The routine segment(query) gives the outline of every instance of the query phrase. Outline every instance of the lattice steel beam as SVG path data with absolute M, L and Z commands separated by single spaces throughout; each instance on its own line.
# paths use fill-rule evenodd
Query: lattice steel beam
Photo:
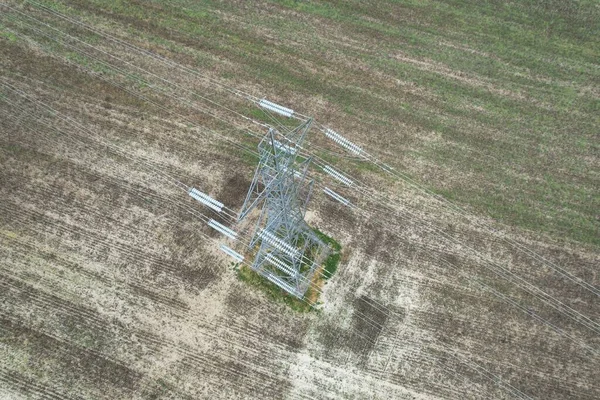
M 286 133 L 271 128 L 258 145 L 259 155 L 259 163 L 244 203 L 240 212 L 239 221 L 246 219 L 253 209 L 261 208 L 249 248 L 258 248 L 251 268 L 295 297 L 302 298 L 309 287 L 315 271 L 329 253 L 329 247 L 320 240 L 304 220 L 307 205 L 312 193 L 313 181 L 307 178 L 307 171 L 312 160 L 303 158 L 298 153 L 302 143 L 312 123 L 312 118 Z

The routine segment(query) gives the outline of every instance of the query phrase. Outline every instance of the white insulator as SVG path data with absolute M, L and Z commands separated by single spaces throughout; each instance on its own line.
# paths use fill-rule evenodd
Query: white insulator
M 358 155 L 363 152 L 362 148 L 361 148 L 345 138 L 340 135 L 336 132 L 328 128 L 324 132 L 326 136 L 333 140 L 340 145 L 344 147 Z
M 240 254 L 236 252 L 227 246 L 223 244 L 221 244 L 220 248 L 223 252 L 227 254 L 233 258 L 238 262 L 240 262 L 244 260 L 244 257 Z
M 234 239 L 237 237 L 237 233 L 229 228 L 221 224 L 213 219 L 210 219 L 208 223 L 209 226 L 223 234 L 228 237 L 232 239 Z
M 265 99 L 261 99 L 258 104 L 259 104 L 259 106 L 277 113 L 287 117 L 291 117 L 294 113 L 295 112 L 291 109 L 287 108 L 277 104 L 269 101 Z
M 209 202 L 216 205 L 216 206 L 221 208 L 224 207 L 224 204 L 209 196 L 208 194 L 201 192 L 198 190 L 194 188 L 191 188 L 190 191 L 194 193 L 203 198 Z
M 298 258 L 300 255 L 299 251 L 292 246 L 288 243 L 281 239 L 275 236 L 271 233 L 265 230 L 260 233 L 261 238 L 273 246 L 277 248 L 288 255 L 293 258 Z
M 215 200 L 193 188 L 188 192 L 190 196 L 201 203 L 218 212 L 222 211 L 223 204 Z
M 348 186 L 352 186 L 353 183 L 354 182 L 339 172 L 328 166 L 325 166 L 323 170 L 334 178 Z
M 341 196 L 332 190 L 326 187 L 323 190 L 325 193 L 337 201 L 341 203 L 346 206 L 351 206 L 351 205 L 350 201 Z
M 273 254 L 268 254 L 266 258 L 266 260 L 275 266 L 282 271 L 286 273 L 291 276 L 295 276 L 297 274 L 296 273 L 290 266 L 286 264 L 281 260 L 273 256 L 271 255 Z
M 296 290 L 290 285 L 282 280 L 278 277 L 274 275 L 269 273 L 270 274 L 266 274 L 267 279 L 281 288 L 291 294 L 295 296 L 299 296 Z

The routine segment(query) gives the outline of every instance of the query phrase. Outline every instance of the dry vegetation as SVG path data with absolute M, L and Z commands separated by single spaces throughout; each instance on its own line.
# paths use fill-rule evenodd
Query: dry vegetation
M 176 69 L 26 3 L 3 0 L 0 11 L 0 398 L 15 399 L 379 398 L 408 399 L 463 398 L 468 399 L 517 398 L 520 393 L 542 399 L 600 399 L 600 297 L 557 272 L 556 266 L 596 287 L 600 287 L 600 175 L 599 8 L 595 1 L 280 1 L 238 2 L 73 0 L 41 2 L 59 12 L 237 88 L 288 105 L 336 129 L 411 178 L 467 209 L 471 218 L 461 216 L 415 188 L 365 162 L 357 162 L 326 150 L 340 151 L 314 130 L 309 139 L 317 154 L 369 185 L 367 193 L 343 192 L 360 207 L 350 211 L 317 192 L 309 208 L 309 222 L 342 243 L 343 251 L 337 274 L 325 284 L 319 313 L 297 313 L 241 281 L 218 247 L 221 238 L 194 216 L 199 213 L 216 217 L 159 176 L 156 169 L 211 194 L 235 210 L 241 207 L 256 161 L 227 140 L 255 147 L 257 140 L 236 128 L 252 126 L 209 101 L 225 102 L 231 109 L 260 118 L 265 116 L 242 100 L 195 74 Z M 507 240 L 543 255 L 552 265 L 533 259 Z

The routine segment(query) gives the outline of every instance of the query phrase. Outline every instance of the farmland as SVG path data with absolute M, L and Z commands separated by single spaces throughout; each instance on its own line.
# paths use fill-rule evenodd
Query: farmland
M 2 0 L 0 14 L 0 399 L 388 398 L 397 399 L 599 399 L 600 337 L 600 140 L 600 10 L 596 2 L 533 1 L 520 3 L 488 1 L 124 1 L 90 0 L 22 2 Z M 313 128 L 306 149 L 362 184 L 359 189 L 335 187 L 356 206 L 349 209 L 325 196 L 319 188 L 336 184 L 318 168 L 311 171 L 317 184 L 307 212 L 307 222 L 342 245 L 337 273 L 324 283 L 317 312 L 298 312 L 239 278 L 230 258 L 218 250 L 223 239 L 201 219 L 218 215 L 192 201 L 179 184 L 200 188 L 235 211 L 241 208 L 258 159 L 243 149 L 255 149 L 264 131 L 246 117 L 268 123 L 274 122 L 239 93 L 266 98 L 311 116 L 363 147 L 374 158 L 359 160 Z

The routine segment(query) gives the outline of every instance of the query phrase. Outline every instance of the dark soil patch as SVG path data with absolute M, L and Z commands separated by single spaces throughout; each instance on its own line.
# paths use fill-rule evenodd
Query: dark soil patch
M 221 189 L 218 198 L 222 202 L 228 207 L 236 210 L 241 208 L 244 202 L 247 193 L 250 187 L 251 183 L 242 173 L 235 172 L 224 184 Z
M 219 267 L 215 260 L 206 260 L 204 266 L 187 266 L 184 264 L 179 264 L 176 270 L 176 275 L 183 280 L 190 289 L 195 290 L 202 290 L 207 288 L 212 283 L 216 282 L 219 278 L 219 276 L 212 268 Z
M 327 216 L 327 221 L 335 221 L 335 229 L 327 229 L 331 231 L 354 231 L 356 228 L 359 222 L 352 211 L 346 207 L 332 200 L 332 201 L 326 200 L 321 205 L 319 211 L 322 215 Z
M 360 336 L 351 329 L 342 329 L 334 322 L 330 323 L 327 323 L 319 327 L 319 342 L 324 346 L 323 355 L 326 358 L 331 358 L 336 353 L 340 351 L 350 351 L 356 355 L 364 354 L 364 349 L 371 344 L 367 340 L 367 339 Z
M 373 300 L 366 296 L 362 296 L 355 299 L 353 303 L 352 327 L 348 329 L 342 329 L 334 323 L 328 323 L 319 328 L 319 339 L 325 348 L 324 353 L 326 357 L 330 357 L 338 351 L 348 351 L 357 356 L 366 357 L 374 347 L 381 333 L 392 313 L 389 309 L 375 304 Z M 404 312 L 398 314 L 404 319 Z
M 87 381 L 96 387 L 109 387 L 113 389 L 117 387 L 129 392 L 135 390 L 142 379 L 142 375 L 120 364 L 82 348 L 71 346 L 45 334 L 31 329 L 11 320 L 5 319 L 0 319 L 0 325 L 15 338 L 14 342 L 25 348 L 36 356 L 30 358 L 31 367 L 41 371 L 46 370 L 52 365 L 55 371 L 59 371 L 72 380 L 72 384 L 77 385 Z
M 381 333 L 390 315 L 390 311 L 386 308 L 375 303 L 374 300 L 366 296 L 361 296 L 354 301 L 353 306 L 354 311 L 353 316 L 353 327 L 361 336 L 367 338 L 370 345 L 368 350 L 370 350 Z

